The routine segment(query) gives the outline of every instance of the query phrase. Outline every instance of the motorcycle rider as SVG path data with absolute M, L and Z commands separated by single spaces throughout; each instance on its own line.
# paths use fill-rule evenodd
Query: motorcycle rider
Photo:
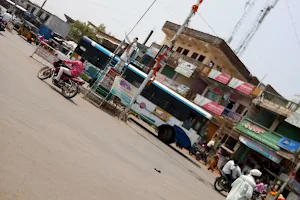
M 229 186 L 231 185 L 234 180 L 233 173 L 237 165 L 237 160 L 233 159 L 232 159 L 228 161 L 223 168 L 222 171 L 226 176 L 228 180 Z
M 259 178 L 262 174 L 258 169 L 252 169 L 249 175 L 242 175 L 236 180 L 231 184 L 232 188 L 229 193 L 226 199 L 227 200 L 250 200 L 253 194 L 256 184 L 255 179 Z
M 72 65 L 71 69 L 64 67 L 60 67 L 60 69 L 55 79 L 58 83 L 59 82 L 62 75 L 64 73 L 70 76 L 77 77 L 81 74 L 84 69 L 84 65 L 83 64 L 85 61 L 84 57 L 79 60 L 74 60 L 76 61 L 70 60 L 65 60 L 61 61 L 67 64 L 71 64 Z

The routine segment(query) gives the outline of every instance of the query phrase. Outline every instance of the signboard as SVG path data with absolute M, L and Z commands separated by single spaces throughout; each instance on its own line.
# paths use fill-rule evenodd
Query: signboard
M 218 115 L 221 115 L 225 108 L 221 105 L 220 105 L 217 103 L 198 94 L 197 95 L 195 99 L 194 98 L 194 103 Z
M 160 49 L 153 47 L 151 47 L 147 49 L 146 55 L 151 56 L 149 57 L 155 58 L 158 53 L 159 53 Z
M 276 163 L 280 163 L 280 162 L 282 158 L 276 154 L 276 153 L 261 145 L 252 140 L 249 139 L 243 136 L 240 136 L 239 141 L 244 144 L 250 148 L 256 151 L 262 155 L 275 162 Z
M 106 71 L 102 76 L 98 76 L 99 81 L 98 86 L 100 85 L 108 90 L 110 90 L 114 82 L 115 78 L 116 77 L 120 75 L 120 72 L 114 68 L 112 67 L 108 67 Z
M 214 69 L 212 69 L 209 74 L 208 77 L 219 82 L 224 84 L 228 84 L 228 83 L 231 78 L 231 76 L 227 74 L 221 72 Z
M 283 137 L 283 138 L 280 139 L 278 143 L 278 146 L 282 147 L 282 148 L 294 153 L 297 152 L 297 151 L 300 147 L 300 143 L 292 140 L 288 138 Z
M 111 94 L 112 94 L 119 97 L 125 105 L 128 105 L 131 101 L 131 100 L 137 89 L 136 87 L 135 87 L 127 81 L 121 77 L 119 76 L 117 76 L 114 81 L 111 90 Z
M 70 59 L 67 56 L 60 52 L 55 50 L 48 45 L 44 43 L 43 43 L 37 47 L 34 53 L 47 61 L 52 64 L 57 61 L 59 60 L 63 60 Z
M 253 123 L 247 120 L 243 120 L 243 121 L 239 123 L 236 127 L 236 130 L 240 131 L 245 134 L 270 147 L 276 150 L 280 150 L 280 147 L 277 145 L 281 137 L 278 136 L 261 127 L 256 125 Z
M 168 121 L 171 117 L 171 116 L 170 114 L 159 107 L 156 107 L 154 111 L 153 110 L 153 114 L 160 118 L 160 119 L 164 121 Z
M 247 83 L 243 81 L 239 80 L 235 78 L 232 78 L 228 85 L 230 87 L 244 93 L 249 95 L 250 94 L 251 94 L 255 87 L 254 85 Z
M 178 61 L 178 65 L 175 70 L 176 72 L 181 74 L 189 78 L 193 73 L 197 67 L 194 65 L 188 62 L 187 62 L 180 58 Z

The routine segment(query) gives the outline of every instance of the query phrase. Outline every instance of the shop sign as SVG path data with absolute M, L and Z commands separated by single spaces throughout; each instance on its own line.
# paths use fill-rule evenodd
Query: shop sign
M 235 78 L 232 78 L 228 85 L 230 87 L 244 93 L 249 95 L 250 94 L 251 94 L 255 87 L 254 85 L 247 83 L 243 81 L 239 80 Z
M 189 78 L 191 77 L 191 76 L 194 72 L 197 67 L 194 65 L 188 62 L 187 62 L 180 58 L 178 61 L 178 65 L 175 69 L 176 72 L 185 76 Z
M 226 74 L 214 69 L 212 69 L 209 74 L 208 77 L 219 82 L 224 84 L 228 84 L 228 83 L 231 78 L 231 76 L 227 74 Z
M 297 152 L 297 151 L 300 147 L 300 143 L 284 137 L 285 138 L 281 138 L 278 143 L 278 146 L 282 147 L 282 148 L 294 153 Z
M 155 58 L 158 53 L 159 53 L 160 49 L 153 47 L 151 47 L 147 49 L 146 55 L 151 56 L 149 57 Z
M 136 87 L 135 87 L 127 81 L 121 77 L 119 76 L 117 76 L 114 81 L 111 90 L 111 94 L 112 94 L 119 97 L 122 101 L 126 105 L 130 103 L 132 98 L 135 93 L 137 89 Z
M 280 163 L 280 162 L 282 158 L 276 154 L 276 153 L 261 145 L 252 140 L 249 139 L 243 136 L 240 136 L 239 141 L 244 144 L 250 148 L 256 151 L 262 155 L 275 162 L 276 163 Z
M 236 130 L 240 131 L 247 135 L 276 150 L 280 150 L 280 147 L 277 145 L 281 137 L 278 136 L 258 126 L 247 120 L 243 120 L 243 121 L 239 123 L 236 127 Z
M 194 103 L 218 115 L 221 115 L 223 112 L 225 108 L 225 107 L 217 103 L 198 94 L 197 95 L 195 99 L 194 98 Z

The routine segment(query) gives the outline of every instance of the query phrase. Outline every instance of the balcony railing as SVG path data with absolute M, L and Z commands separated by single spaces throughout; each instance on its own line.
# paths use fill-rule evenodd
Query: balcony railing
M 227 108 L 225 108 L 221 115 L 227 118 L 229 118 L 233 121 L 235 122 L 239 122 L 242 118 L 243 117 L 239 114 L 234 112 Z
M 178 60 L 181 58 L 181 59 L 185 60 L 185 61 L 190 63 L 196 66 L 198 66 L 196 67 L 200 70 L 202 70 L 206 65 L 201 62 L 197 60 L 187 56 L 179 53 L 177 52 L 173 52 L 171 56 L 171 59 Z
M 253 100 L 253 103 L 258 104 L 262 107 L 263 107 L 270 110 L 280 114 L 284 116 L 288 116 L 293 112 L 299 107 L 299 104 L 297 104 L 282 97 L 272 93 L 264 91 L 260 96 Z

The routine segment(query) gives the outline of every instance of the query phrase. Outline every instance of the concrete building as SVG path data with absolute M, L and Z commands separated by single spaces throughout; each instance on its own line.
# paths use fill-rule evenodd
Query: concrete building
M 239 147 L 236 152 L 236 156 L 239 160 L 242 166 L 252 163 L 263 171 L 264 175 L 269 177 L 270 180 L 284 182 L 290 174 L 294 174 L 292 179 L 287 189 L 283 192 L 283 196 L 286 197 L 297 194 L 299 199 L 300 191 L 300 171 L 294 172 L 293 170 L 296 164 L 300 161 L 300 157 L 299 153 L 300 149 L 300 118 L 297 114 L 299 111 L 299 102 L 290 101 L 279 95 L 267 89 L 265 89 L 257 98 L 253 99 L 253 104 L 251 109 L 246 117 L 236 125 L 235 129 L 242 135 L 239 138 Z M 293 115 L 293 123 L 288 119 Z
M 259 93 L 260 89 L 255 87 L 260 83 L 255 76 L 254 78 L 249 71 L 223 39 L 192 29 L 186 28 L 175 43 L 174 52 L 166 64 L 160 71 L 161 74 L 179 84 L 186 85 L 189 89 L 186 98 L 204 108 L 215 116 L 208 126 L 205 137 L 207 141 L 214 137 L 217 142 L 215 149 L 221 145 L 232 154 L 239 146 L 239 138 L 240 134 L 233 129 L 233 128 L 246 114 L 251 107 L 251 102 Z M 166 35 L 163 44 L 169 44 L 172 38 L 179 28 L 179 25 L 167 21 L 164 25 L 162 29 Z M 181 65 L 192 65 L 195 68 L 191 76 L 188 76 L 178 69 Z

